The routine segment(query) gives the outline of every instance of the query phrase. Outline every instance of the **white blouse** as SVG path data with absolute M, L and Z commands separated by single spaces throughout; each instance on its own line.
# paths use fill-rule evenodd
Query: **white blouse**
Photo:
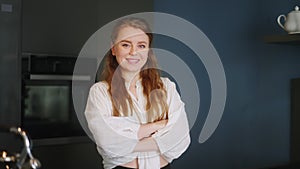
M 159 152 L 155 151 L 147 152 L 132 152 L 139 141 L 137 135 L 140 125 L 146 123 L 146 113 L 145 106 L 147 101 L 143 94 L 143 88 L 140 81 L 137 82 L 136 87 L 136 91 L 137 99 L 129 92 L 129 85 L 125 84 L 130 95 L 131 95 L 134 106 L 137 108 L 137 112 L 132 116 L 124 117 L 118 117 L 112 116 L 112 103 L 108 91 L 108 84 L 105 82 L 99 82 L 94 84 L 90 89 L 85 112 L 86 119 L 90 130 L 97 145 L 97 149 L 103 159 L 104 169 L 111 169 L 115 167 L 132 161 L 137 158 L 138 160 L 138 169 L 160 169 L 160 155 L 170 163 L 173 160 L 177 158 L 188 148 L 190 141 L 189 128 L 186 113 L 184 108 L 184 104 L 181 100 L 174 83 L 167 78 L 162 78 L 163 83 L 167 91 L 167 103 L 169 106 L 168 122 L 166 126 L 152 135 L 159 148 Z

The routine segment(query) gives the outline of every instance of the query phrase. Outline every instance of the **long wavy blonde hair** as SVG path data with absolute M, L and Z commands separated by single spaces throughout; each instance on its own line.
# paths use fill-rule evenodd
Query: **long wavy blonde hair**
M 165 87 L 160 77 L 160 71 L 158 70 L 158 66 L 156 58 L 151 48 L 152 43 L 153 39 L 153 35 L 149 26 L 146 21 L 140 18 L 126 18 L 119 21 L 114 28 L 111 37 L 113 44 L 118 36 L 120 30 L 125 27 L 131 27 L 139 29 L 143 31 L 149 38 L 149 47 L 148 58 L 145 64 L 142 68 L 139 74 L 143 88 L 143 93 L 147 100 L 146 108 L 147 114 L 147 122 L 153 122 L 164 119 L 168 119 L 168 115 L 167 94 Z M 110 49 L 105 56 L 104 60 L 103 65 L 99 79 L 107 82 L 109 86 L 108 91 L 109 92 L 113 107 L 113 116 L 131 116 L 136 110 L 134 106 L 131 98 L 125 87 L 125 79 L 122 77 L 120 69 L 118 69 L 119 64 L 118 63 L 115 56 L 112 55 L 112 50 Z
M 160 73 L 158 69 L 157 59 L 152 50 L 151 47 L 153 36 L 147 22 L 142 19 L 138 18 L 127 18 L 119 21 L 114 28 L 111 37 L 113 42 L 117 39 L 118 33 L 122 28 L 127 27 L 131 27 L 139 29 L 143 31 L 149 38 L 149 47 L 148 58 L 145 64 L 142 68 L 139 74 L 143 88 L 143 93 L 147 100 L 146 108 L 147 114 L 147 122 L 153 122 L 164 119 L 168 119 L 168 114 L 167 95 L 165 87 L 160 77 Z M 110 95 L 113 106 L 113 116 L 129 116 L 136 111 L 131 98 L 125 87 L 125 81 L 121 74 L 120 69 L 118 69 L 119 64 L 118 63 L 115 56 L 112 55 L 112 50 L 110 49 L 107 53 L 104 60 L 103 70 L 100 79 L 106 81 L 109 85 L 108 91 Z

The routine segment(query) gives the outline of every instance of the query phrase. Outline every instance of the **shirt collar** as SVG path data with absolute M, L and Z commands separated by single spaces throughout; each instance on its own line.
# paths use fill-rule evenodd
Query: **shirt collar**
M 143 79 L 139 78 L 136 83 L 136 87 L 138 88 L 142 86 L 142 80 Z M 125 81 L 125 86 L 128 91 L 131 83 L 131 82 L 132 81 Z

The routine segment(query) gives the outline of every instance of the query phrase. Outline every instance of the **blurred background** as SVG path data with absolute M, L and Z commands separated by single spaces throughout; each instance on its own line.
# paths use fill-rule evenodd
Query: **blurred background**
M 174 169 L 188 168 L 215 169 L 243 169 L 296 168 L 300 161 L 299 131 L 300 133 L 300 107 L 300 39 L 299 34 L 290 35 L 277 24 L 277 17 L 282 14 L 286 15 L 294 9 L 296 5 L 300 5 L 300 1 L 245 0 L 235 1 L 172 0 L 122 1 L 115 0 L 105 1 L 87 0 L 83 1 L 75 0 L 47 0 L 43 1 L 25 0 L 0 0 L 1 9 L 0 18 L 0 126 L 21 126 L 28 131 L 33 141 L 33 153 L 41 162 L 44 169 L 77 168 L 85 168 L 98 169 L 102 168 L 102 157 L 97 153 L 95 145 L 85 134 L 78 122 L 72 101 L 71 82 L 74 64 L 83 45 L 94 32 L 109 22 L 122 16 L 139 12 L 164 12 L 183 18 L 195 25 L 206 34 L 216 49 L 224 66 L 227 83 L 227 97 L 225 110 L 220 123 L 214 134 L 206 142 L 199 144 L 198 138 L 206 118 L 210 105 L 211 90 L 208 75 L 202 62 L 186 45 L 171 37 L 158 36 L 154 43 L 155 47 L 171 51 L 182 59 L 191 69 L 197 80 L 201 98 L 199 113 L 195 124 L 191 130 L 192 143 L 187 151 L 178 159 L 172 163 Z M 96 77 L 89 76 L 90 71 L 96 70 L 96 66 L 89 69 L 85 74 L 77 75 L 78 89 L 83 91 L 80 97 L 84 105 L 88 89 L 85 86 Z M 0 133 L 0 150 L 7 149 L 14 151 L 19 148 L 19 142 L 7 134 Z M 94 62 L 87 59 L 86 62 Z

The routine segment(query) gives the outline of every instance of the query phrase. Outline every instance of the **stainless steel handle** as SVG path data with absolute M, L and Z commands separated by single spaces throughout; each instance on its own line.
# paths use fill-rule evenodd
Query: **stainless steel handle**
M 92 79 L 91 76 L 87 75 L 51 75 L 35 74 L 31 74 L 30 76 L 30 80 L 67 80 L 84 81 L 90 81 Z
M 18 128 L 12 127 L 7 130 L 7 128 L 2 128 L 1 131 L 8 131 L 18 135 L 19 135 L 22 137 L 24 146 L 20 154 L 18 154 L 11 156 L 7 156 L 7 152 L 3 151 L 0 158 L 0 162 L 6 163 L 9 162 L 15 163 L 18 168 L 21 169 L 22 169 L 27 158 L 28 156 L 29 158 L 29 164 L 31 168 L 36 169 L 41 167 L 41 164 L 38 159 L 34 158 L 34 157 L 31 152 L 31 149 L 32 145 L 30 142 L 30 140 L 27 135 L 25 131 L 20 128 Z

